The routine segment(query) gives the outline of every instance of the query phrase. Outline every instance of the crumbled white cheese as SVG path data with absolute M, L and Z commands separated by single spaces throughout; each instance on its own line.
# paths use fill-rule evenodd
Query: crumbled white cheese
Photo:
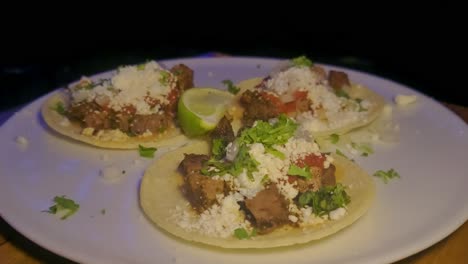
M 68 118 L 64 117 L 63 117 L 59 124 L 61 125 L 59 126 L 68 127 L 70 124 L 70 122 Z
M 226 238 L 233 235 L 235 229 L 240 228 L 250 229 L 251 227 L 249 222 L 245 218 L 236 199 L 233 195 L 229 195 L 219 200 L 220 204 L 215 204 L 210 208 L 204 211 L 202 214 L 198 215 L 193 211 L 189 205 L 184 208 L 177 207 L 172 216 L 180 227 L 190 232 L 197 231 L 207 236 Z
M 397 105 L 402 106 L 408 105 L 414 103 L 417 99 L 418 97 L 415 95 L 407 95 L 399 94 L 395 96 L 395 101 Z
M 339 208 L 338 208 L 330 212 L 329 215 L 331 220 L 337 220 L 343 217 L 346 213 L 346 209 L 345 209 L 341 207 Z
M 17 136 L 15 140 L 17 144 L 21 146 L 21 147 L 25 147 L 28 146 L 29 142 L 27 138 L 23 136 Z
M 126 66 L 119 68 L 117 73 L 111 79 L 103 80 L 91 89 L 85 88 L 71 88 L 73 103 L 78 103 L 84 101 L 90 102 L 95 101 L 100 104 L 108 106 L 116 111 L 120 111 L 125 107 L 130 105 L 135 108 L 137 114 L 149 114 L 158 113 L 160 109 L 160 105 L 154 106 L 148 102 L 148 98 L 159 101 L 159 103 L 168 103 L 167 97 L 170 92 L 176 85 L 176 77 L 170 72 L 164 69 L 153 60 L 147 63 L 137 66 Z M 90 80 L 83 80 L 88 82 Z
M 288 218 L 291 222 L 296 223 L 298 221 L 298 217 L 293 215 L 289 215 Z
M 324 223 L 326 219 L 325 217 L 321 217 L 314 214 L 313 215 L 312 209 L 311 207 L 307 207 L 305 208 L 301 208 L 300 210 L 301 214 L 299 216 L 300 222 L 300 226 L 304 227 L 309 226 L 320 224 Z

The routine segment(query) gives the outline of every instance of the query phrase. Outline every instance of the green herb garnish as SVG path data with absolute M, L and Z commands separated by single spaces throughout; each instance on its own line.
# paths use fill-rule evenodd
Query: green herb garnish
M 400 176 L 398 172 L 397 172 L 392 168 L 386 172 L 382 170 L 379 170 L 372 175 L 381 178 L 384 182 L 386 185 L 391 179 L 396 178 L 400 178 Z
M 240 90 L 240 88 L 234 85 L 232 81 L 230 80 L 223 80 L 222 83 L 227 86 L 228 91 L 233 94 L 237 94 Z
M 225 156 L 226 152 L 226 144 L 224 140 L 220 139 L 213 139 L 212 144 L 212 155 L 216 158 L 214 159 L 218 159 L 218 160 Z
M 335 92 L 336 96 L 339 97 L 343 97 L 349 99 L 350 99 L 350 97 L 348 93 L 347 93 L 342 89 L 336 89 Z
M 60 101 L 56 103 L 55 108 L 51 108 L 61 115 L 65 115 L 66 113 L 66 112 L 63 102 Z
M 271 147 L 267 147 L 269 148 L 265 148 L 265 152 L 270 154 L 282 160 L 284 160 L 286 158 L 285 154 L 279 151 L 278 150 Z
M 338 134 L 331 134 L 329 137 L 329 141 L 330 139 L 331 143 L 335 144 L 339 141 L 340 137 Z
M 332 211 L 339 208 L 343 207 L 350 202 L 350 198 L 348 194 L 347 194 L 343 185 L 339 183 L 335 186 L 322 186 L 318 191 L 314 192 L 308 191 L 300 195 L 298 200 L 299 206 L 303 207 L 307 205 L 308 206 L 312 207 L 312 211 L 317 215 L 322 215 L 327 214 Z
M 167 85 L 169 81 L 170 75 L 170 73 L 165 71 L 160 71 L 161 77 L 159 80 L 162 85 Z
M 65 197 L 65 195 L 61 195 L 63 196 L 55 196 L 53 200 L 55 203 L 55 205 L 51 206 L 48 211 L 44 211 L 51 214 L 64 213 L 62 217 L 61 216 L 61 220 L 64 220 L 70 216 L 77 212 L 80 206 L 72 200 Z
M 359 143 L 351 142 L 351 146 L 355 149 L 359 151 L 360 151 L 362 156 L 368 156 L 369 154 L 373 154 L 374 152 L 370 145 L 363 143 L 357 144 Z
M 261 143 L 266 147 L 270 147 L 276 144 L 280 145 L 286 143 L 294 134 L 298 126 L 295 122 L 283 114 L 279 116 L 277 121 L 273 123 L 262 121 L 257 121 L 255 126 L 246 130 L 242 131 L 239 141 L 240 144 L 244 144 Z
M 151 147 L 145 147 L 141 145 L 139 145 L 139 155 L 142 157 L 151 158 L 155 157 L 154 156 L 155 151 L 157 151 L 157 148 Z
M 137 70 L 141 71 L 145 69 L 146 63 L 141 63 L 143 64 L 139 64 L 136 66 Z
M 303 177 L 307 179 L 311 179 L 312 177 L 312 175 L 310 171 L 310 167 L 306 166 L 304 168 L 300 168 L 300 167 L 294 164 L 291 164 L 289 168 L 287 174 L 294 176 L 299 176 Z
M 257 235 L 257 231 L 254 228 L 250 234 L 243 228 L 238 228 L 234 230 L 234 236 L 239 239 L 247 239 L 253 237 Z
M 338 149 L 336 149 L 336 154 L 348 159 L 348 157 L 342 152 Z
M 291 60 L 294 66 L 304 66 L 309 67 L 313 65 L 313 62 L 305 56 L 303 56 L 305 55 L 294 58 Z

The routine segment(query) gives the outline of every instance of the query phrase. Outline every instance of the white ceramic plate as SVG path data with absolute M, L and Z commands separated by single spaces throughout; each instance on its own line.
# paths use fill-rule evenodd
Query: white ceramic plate
M 20 232 L 38 244 L 56 253 L 76 261 L 88 263 L 317 263 L 373 263 L 392 262 L 410 255 L 430 246 L 448 235 L 468 219 L 468 184 L 466 154 L 468 150 L 468 128 L 464 122 L 448 110 L 430 98 L 397 83 L 355 71 L 347 70 L 352 80 L 362 83 L 384 96 L 390 103 L 396 94 L 418 94 L 417 103 L 404 107 L 394 107 L 394 115 L 400 126 L 400 144 L 392 147 L 377 147 L 376 154 L 356 160 L 371 174 L 377 170 L 395 168 L 402 177 L 385 184 L 376 178 L 377 190 L 376 201 L 368 213 L 353 225 L 328 238 L 301 246 L 280 249 L 243 251 L 235 250 L 220 250 L 184 242 L 159 230 L 146 219 L 138 205 L 138 187 L 145 168 L 152 160 L 139 157 L 137 151 L 105 150 L 96 148 L 61 137 L 46 127 L 39 115 L 39 109 L 45 98 L 40 98 L 17 113 L 0 128 L 0 212 L 2 217 Z M 213 59 L 186 59 L 166 61 L 167 66 L 182 62 L 194 69 L 196 73 L 195 85 L 221 87 L 221 80 L 228 79 L 235 81 L 258 76 L 264 76 L 278 61 L 270 59 L 246 58 L 217 58 Z M 75 215 L 64 221 L 43 211 L 52 205 L 52 198 L 57 195 L 65 195 L 72 198 L 80 204 L 81 208 Z M 99 175 L 100 169 L 111 165 L 126 171 L 119 182 L 111 183 L 104 181 Z M 16 136 L 24 136 L 30 141 L 27 147 L 21 147 L 15 141 Z M 157 154 L 165 152 L 162 148 Z

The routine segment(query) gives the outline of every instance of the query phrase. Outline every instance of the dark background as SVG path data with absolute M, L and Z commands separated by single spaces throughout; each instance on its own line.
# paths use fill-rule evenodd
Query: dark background
M 12 36 L 2 49 L 0 63 L 0 110 L 5 110 L 29 102 L 53 89 L 63 86 L 85 75 L 89 75 L 113 69 L 120 65 L 141 63 L 149 59 L 160 60 L 170 58 L 195 56 L 213 51 L 242 56 L 259 56 L 288 58 L 305 55 L 317 62 L 342 66 L 367 72 L 399 82 L 422 92 L 441 101 L 468 106 L 468 102 L 464 87 L 463 77 L 456 72 L 459 68 L 450 62 L 458 56 L 459 34 L 454 34 L 444 28 L 431 27 L 422 29 L 416 27 L 399 30 L 384 28 L 372 28 L 364 31 L 356 30 L 343 31 L 319 30 L 312 26 L 304 28 L 296 27 L 294 31 L 290 29 L 220 30 L 216 29 L 178 34 L 162 34 L 156 30 L 153 35 L 130 31 L 118 35 L 113 32 L 103 33 L 89 32 L 82 30 L 26 32 Z

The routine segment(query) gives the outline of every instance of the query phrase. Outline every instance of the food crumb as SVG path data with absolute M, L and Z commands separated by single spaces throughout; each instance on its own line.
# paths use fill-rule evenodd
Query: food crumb
M 23 136 L 17 136 L 15 140 L 17 144 L 23 147 L 26 147 L 29 143 L 27 138 Z
M 408 105 L 413 103 L 417 100 L 417 96 L 415 95 L 408 95 L 398 94 L 395 98 L 395 102 L 397 105 L 402 106 Z

